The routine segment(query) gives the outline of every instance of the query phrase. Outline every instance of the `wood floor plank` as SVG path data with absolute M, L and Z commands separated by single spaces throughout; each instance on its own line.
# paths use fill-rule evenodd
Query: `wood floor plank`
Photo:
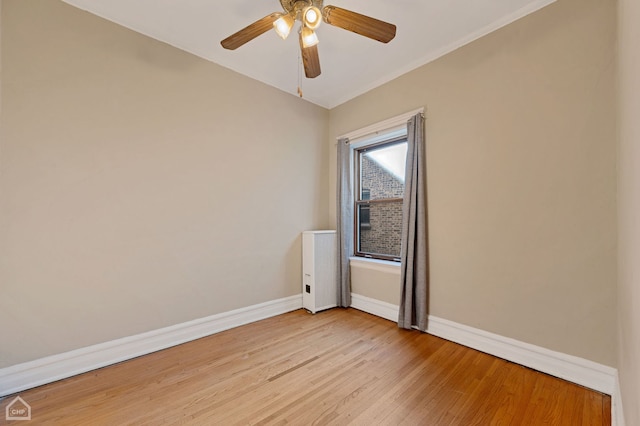
M 165 350 L 20 393 L 21 397 L 31 405 L 34 425 L 146 425 L 169 424 L 204 425 L 354 424 L 411 425 L 611 425 L 610 397 L 427 334 L 399 329 L 394 323 L 351 309 L 335 309 L 313 315 L 301 310 L 240 327 Z M 0 402 L 0 414 L 14 397 L 10 396 Z

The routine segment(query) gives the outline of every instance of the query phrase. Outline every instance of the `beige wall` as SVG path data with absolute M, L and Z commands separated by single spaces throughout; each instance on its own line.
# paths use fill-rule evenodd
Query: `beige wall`
M 400 305 L 400 296 L 399 285 L 401 278 L 400 267 L 384 265 L 370 264 L 359 260 L 350 262 L 350 268 L 352 288 L 351 289 L 353 293 L 382 301 L 394 305 Z M 394 292 L 389 290 L 394 288 Z
M 638 50 L 640 11 L 640 3 L 636 0 L 619 0 L 619 134 L 620 138 L 619 155 L 619 283 L 618 291 L 619 325 L 618 364 L 626 425 L 640 425 L 640 252 L 640 161 L 640 71 L 640 55 Z
M 54 0 L 3 0 L 2 5 L 2 123 L 0 148 L 0 322 L 2 329 L 0 367 L 222 312 L 300 293 L 301 231 L 327 227 L 328 111 L 223 68 Z
M 607 0 L 563 0 L 329 112 L 237 74 L 52 0 L 2 0 L 2 127 L 0 131 L 0 318 L 4 341 L 19 341 L 20 345 L 0 345 L 0 367 L 253 304 L 299 293 L 300 231 L 330 226 L 334 215 L 335 136 L 426 105 L 432 279 L 431 314 L 609 365 L 615 365 L 616 202 L 614 65 L 615 3 Z M 398 300 L 397 276 L 383 273 L 372 276 L 365 269 L 355 272 L 354 292 L 395 304 Z M 626 341 L 638 336 L 627 316 L 620 321 Z M 285 119 L 295 124 L 279 135 Z M 621 295 L 636 287 L 620 285 Z
M 428 185 L 431 264 L 430 314 L 608 365 L 616 366 L 615 334 L 616 232 L 615 66 L 616 6 L 614 1 L 590 0 L 563 0 L 330 111 L 330 165 L 335 165 L 335 137 L 425 105 L 426 111 Z M 388 287 L 387 301 L 400 292 L 397 285 Z M 330 170 L 331 190 L 335 189 L 335 169 Z M 361 288 L 367 284 L 356 282 L 353 287 Z

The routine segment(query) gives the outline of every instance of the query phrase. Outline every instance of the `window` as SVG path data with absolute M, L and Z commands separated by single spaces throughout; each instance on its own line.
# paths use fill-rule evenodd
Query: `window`
M 338 204 L 343 211 L 338 214 L 339 239 L 350 249 L 350 253 L 343 253 L 343 257 L 357 256 L 366 262 L 365 258 L 400 261 L 405 170 L 407 150 L 407 121 L 419 113 L 424 113 L 424 108 L 418 109 L 341 135 L 337 138 L 342 141 L 347 141 L 349 145 L 341 145 L 339 151 L 340 195 Z M 341 201 L 353 195 L 353 200 L 345 206 Z M 353 221 L 347 224 L 343 223 L 346 217 L 352 217 Z M 348 181 L 352 187 L 348 189 L 342 185 Z
M 406 129 L 400 129 L 382 136 L 378 135 L 374 138 L 366 139 L 353 144 L 355 196 L 354 209 L 355 214 L 354 239 L 355 255 L 359 256 L 390 260 L 399 260 L 400 256 L 405 167 L 407 148 Z

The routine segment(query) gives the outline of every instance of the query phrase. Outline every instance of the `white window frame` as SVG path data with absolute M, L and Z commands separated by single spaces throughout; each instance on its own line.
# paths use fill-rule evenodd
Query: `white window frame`
M 388 132 L 382 132 L 374 138 L 367 139 L 365 144 L 354 147 L 352 156 L 353 160 L 351 166 L 353 170 L 353 191 L 354 197 L 352 211 L 353 209 L 353 240 L 354 256 L 358 257 L 391 261 L 396 262 L 400 262 L 400 253 L 394 254 L 383 252 L 370 252 L 364 251 L 360 248 L 362 225 L 360 221 L 360 208 L 366 206 L 370 206 L 376 205 L 380 207 L 388 203 L 393 203 L 402 207 L 402 197 L 379 199 L 363 202 L 360 197 L 362 178 L 361 158 L 369 147 L 376 149 L 383 147 L 389 147 L 398 144 L 407 143 L 407 132 L 406 125 Z M 383 229 L 383 232 L 389 232 L 389 229 Z
M 364 147 L 377 144 L 384 141 L 408 135 L 407 134 L 407 121 L 412 117 L 420 113 L 424 113 L 424 108 L 420 108 L 397 116 L 365 127 L 340 136 L 338 139 L 347 138 L 349 139 L 351 166 L 350 173 L 352 177 L 352 181 L 354 193 L 357 186 L 356 177 L 354 172 L 355 166 L 354 159 L 356 155 L 355 151 Z M 350 253 L 350 257 L 354 259 L 370 259 L 378 262 L 393 263 L 397 264 L 397 261 L 381 260 L 363 256 L 358 256 L 354 253 Z M 357 245 L 355 228 L 352 236 L 354 252 Z M 355 219 L 354 203 L 349 207 L 352 211 L 353 216 Z

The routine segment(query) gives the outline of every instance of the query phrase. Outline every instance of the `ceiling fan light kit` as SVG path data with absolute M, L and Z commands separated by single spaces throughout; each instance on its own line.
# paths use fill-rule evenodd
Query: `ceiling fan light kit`
M 313 30 L 315 30 L 320 24 L 322 20 L 322 16 L 320 11 L 317 7 L 313 6 L 309 6 L 304 10 L 303 15 L 303 21 L 305 26 Z
M 278 35 L 284 40 L 288 37 L 295 22 L 295 19 L 289 14 L 279 14 L 281 15 L 273 24 L 275 30 Z
M 320 75 L 320 67 L 317 46 L 319 40 L 315 31 L 322 21 L 329 24 L 383 43 L 387 43 L 395 37 L 396 31 L 395 25 L 348 10 L 333 6 L 323 6 L 323 0 L 279 0 L 285 13 L 273 13 L 251 24 L 221 41 L 221 45 L 226 49 L 234 50 L 273 28 L 282 39 L 286 39 L 290 33 L 296 21 L 301 23 L 299 34 L 299 40 L 306 78 L 314 78 Z
M 316 33 L 309 27 L 304 26 L 301 28 L 302 46 L 304 48 L 306 48 L 314 46 L 318 44 L 319 40 Z

